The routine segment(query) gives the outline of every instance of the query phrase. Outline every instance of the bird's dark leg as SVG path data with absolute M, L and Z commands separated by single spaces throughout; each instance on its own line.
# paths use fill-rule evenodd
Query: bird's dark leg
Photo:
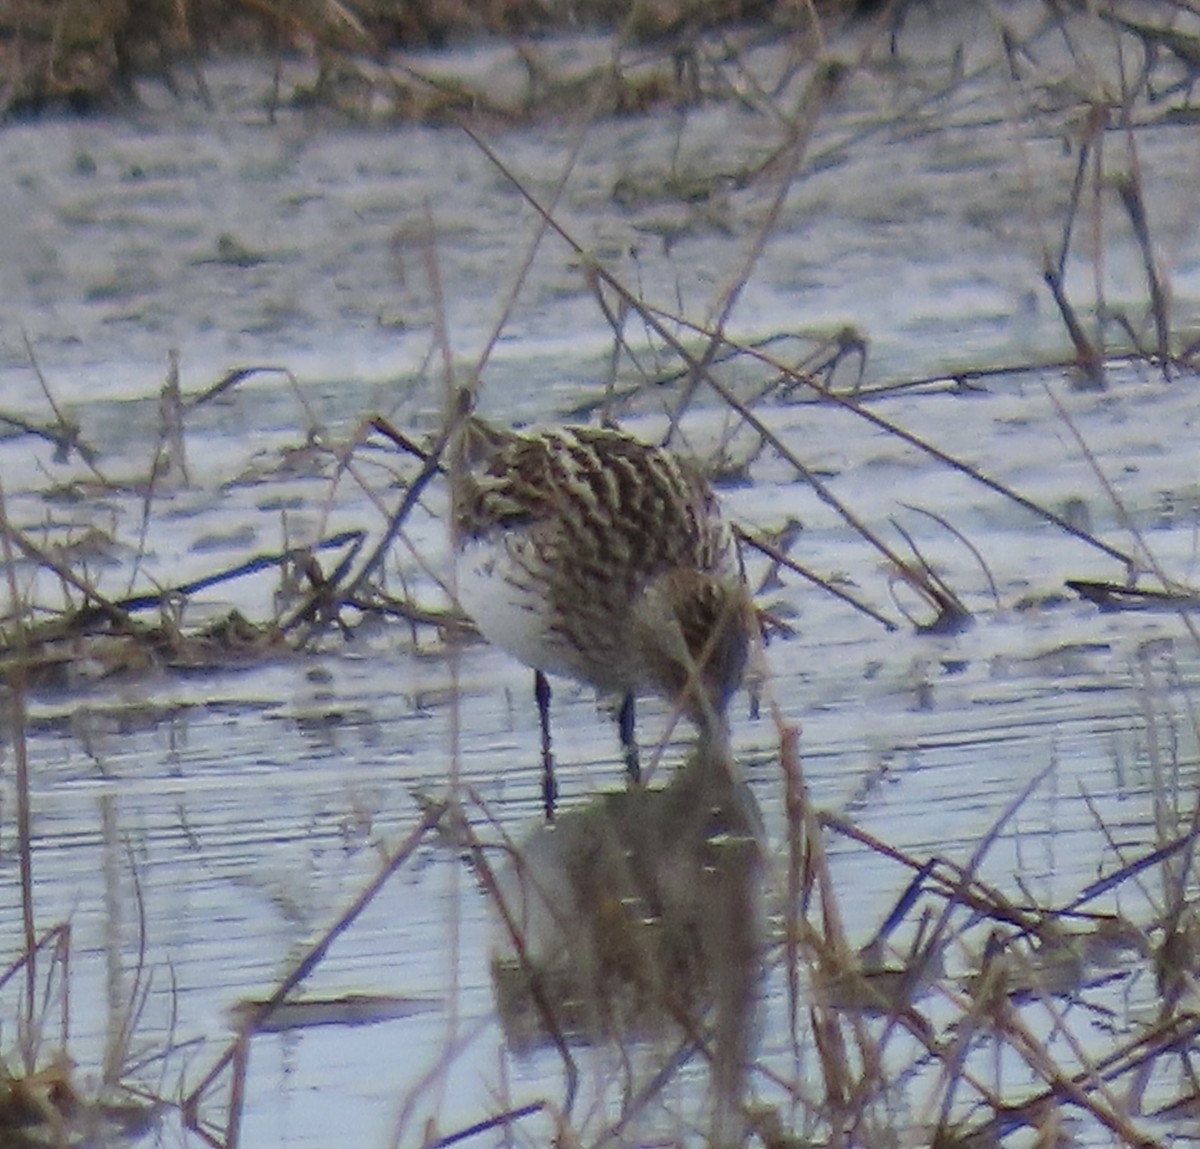
M 547 822 L 553 822 L 557 795 L 557 786 L 554 769 L 550 730 L 550 712 L 551 690 L 548 680 L 542 671 L 535 669 L 535 698 L 537 703 L 540 721 L 543 777 L 542 778 L 542 791 L 544 810 Z
M 635 784 L 641 782 L 641 771 L 635 732 L 635 700 L 633 692 L 627 692 L 622 701 L 618 714 L 619 733 L 628 777 Z

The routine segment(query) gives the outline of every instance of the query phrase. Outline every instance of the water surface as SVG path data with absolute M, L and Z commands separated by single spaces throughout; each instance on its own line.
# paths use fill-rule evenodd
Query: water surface
M 2 135 L 0 410 L 48 422 L 50 414 L 20 337 L 27 334 L 55 399 L 77 419 L 105 480 L 27 436 L 0 441 L 8 519 L 32 537 L 66 546 L 95 531 L 85 570 L 110 597 L 186 580 L 350 528 L 378 539 L 414 461 L 363 448 L 335 482 L 327 457 L 300 452 L 310 435 L 346 444 L 365 415 L 381 410 L 417 436 L 434 427 L 443 400 L 437 312 L 465 375 L 480 357 L 536 234 L 537 216 L 468 137 L 450 128 L 355 128 L 288 111 L 270 125 L 255 98 L 268 81 L 252 67 L 212 67 L 216 110 L 198 110 L 147 88 L 145 107 L 125 117 L 9 124 Z M 126 1060 L 163 1096 L 187 1093 L 231 1040 L 230 1006 L 268 992 L 348 905 L 452 778 L 468 788 L 467 815 L 486 840 L 523 836 L 539 824 L 537 719 L 528 672 L 487 647 L 447 645 L 433 629 L 367 622 L 348 641 L 333 631 L 309 653 L 187 671 L 150 667 L 104 677 L 89 663 L 27 699 L 38 925 L 71 922 L 71 1056 L 91 1076 L 130 999 L 141 1003 Z M 968 863 L 1023 786 L 1037 784 L 977 861 L 977 876 L 1007 893 L 1057 907 L 1176 829 L 1163 794 L 1187 793 L 1196 761 L 1194 640 L 1175 613 L 1102 614 L 1064 591 L 1066 578 L 1124 579 L 1119 562 L 843 408 L 795 399 L 758 407 L 771 429 L 867 526 L 904 551 L 898 521 L 971 610 L 974 626 L 951 637 L 917 633 L 901 607 L 922 610 L 869 545 L 770 449 L 723 495 L 733 517 L 753 530 L 803 522 L 796 555 L 900 624 L 892 632 L 790 574 L 760 599 L 795 630 L 769 646 L 762 718 L 735 702 L 734 742 L 779 864 L 787 853 L 776 713 L 795 726 L 811 800 L 910 857 Z M 995 28 L 913 13 L 898 62 L 856 71 L 821 120 L 728 322 L 739 339 L 854 326 L 871 341 L 864 388 L 943 371 L 1068 356 L 1062 324 L 1040 282 L 1042 244 L 1056 242 L 1077 154 L 1076 62 L 1051 30 L 1037 36 L 1038 70 L 1015 82 L 999 64 Z M 412 1015 L 360 1027 L 324 1026 L 252 1038 L 242 1134 L 244 1145 L 418 1144 L 427 1121 L 444 1134 L 531 1099 L 563 1102 L 562 1059 L 552 1050 L 513 1056 L 495 1014 L 487 962 L 496 935 L 487 900 L 453 843 L 430 836 L 330 949 L 303 987 L 308 995 L 375 994 L 414 999 Z M 1144 546 L 1174 579 L 1195 578 L 1198 507 L 1190 381 L 1134 365 L 1112 371 L 1107 391 L 1074 390 L 1061 369 L 893 393 L 871 409 L 1133 554 Z M 782 143 L 781 120 L 751 98 L 580 126 L 559 122 L 489 132 L 495 150 L 546 200 L 578 147 L 556 218 L 647 301 L 704 322 L 742 272 L 779 183 L 730 184 L 701 208 L 661 191 L 669 171 L 737 173 Z M 508 421 L 552 418 L 603 396 L 613 338 L 572 252 L 546 237 L 483 372 L 484 409 Z M 1181 323 L 1199 299 L 1193 128 L 1173 124 L 1138 131 L 1138 160 Z M 568 807 L 621 782 L 616 735 L 588 693 L 562 682 L 555 695 L 556 749 Z M 158 436 L 158 394 L 170 348 L 182 352 L 184 392 L 196 394 L 233 366 L 279 365 L 186 416 L 188 483 L 143 497 Z M 850 942 L 867 943 L 912 877 L 905 867 L 831 832 L 831 870 Z M 388 585 L 430 606 L 445 605 L 444 493 L 434 484 L 391 557 Z M 580 1049 L 579 1126 L 594 1137 L 618 1106 L 621 1069 L 603 1046 Z M 272 570 L 199 594 L 182 618 L 270 617 L 277 575 Z M 1156 1000 L 1145 969 L 1103 1000 L 1108 1024 L 1079 1023 L 1077 1037 L 1097 1057 Z M 795 1079 L 778 948 L 768 971 L 760 1066 Z M 6 728 L 1 916 L 15 939 L 20 919 L 9 724 Z M 1112 301 L 1141 297 L 1140 258 L 1125 228 L 1105 232 L 1103 275 Z M 688 1142 L 701 1069 L 686 1067 L 650 1127 Z M 782 38 L 746 51 L 723 75 L 756 74 L 763 92 L 785 73 L 793 50 Z M 1088 905 L 1148 924 L 1166 897 L 1153 878 Z M 688 448 L 703 455 L 729 421 L 704 395 L 682 428 Z M 659 389 L 633 403 L 628 426 L 655 436 L 676 389 Z M 63 594 L 46 572 L 16 562 L 18 593 L 59 608 Z M 894 1123 L 926 1128 L 927 1068 L 895 1108 Z M 799 1129 L 804 1116 L 759 1072 L 751 1086 Z M 744 395 L 761 382 L 763 367 L 744 361 L 719 373 Z M 679 368 L 629 323 L 642 367 Z M 983 942 L 965 926 L 949 960 L 967 971 Z M 522 1120 L 517 1143 L 540 1143 L 552 1126 L 546 1113 Z M 645 703 L 641 739 L 652 746 L 668 715 Z M 681 731 L 663 754 L 660 782 L 689 752 Z M 1007 18 L 1032 35 L 1043 9 L 1014 5 Z M 1086 298 L 1095 271 L 1077 258 L 1067 283 Z M 1111 38 L 1083 39 L 1097 66 L 1110 64 Z M 1113 133 L 1104 161 L 1123 171 L 1125 138 Z M 976 547 L 982 561 L 921 509 L 940 515 Z M 222 236 L 253 252 L 254 259 L 223 259 Z M 994 1066 L 1020 1092 L 1023 1066 Z M 791 109 L 804 73 L 775 98 Z

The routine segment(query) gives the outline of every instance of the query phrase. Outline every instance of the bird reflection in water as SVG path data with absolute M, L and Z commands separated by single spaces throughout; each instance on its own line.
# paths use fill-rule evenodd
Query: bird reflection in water
M 704 738 L 665 788 L 604 793 L 582 808 L 563 813 L 556 825 L 539 828 L 513 855 L 497 877 L 499 935 L 492 959 L 493 982 L 506 1039 L 517 1051 L 529 1051 L 551 1041 L 611 1042 L 621 1051 L 663 1042 L 703 1055 L 710 1065 L 710 1146 L 737 1145 L 746 1138 L 741 1112 L 748 1063 L 757 1039 L 756 1008 L 761 968 L 763 850 L 760 813 L 748 787 L 741 781 L 724 737 Z M 630 1081 L 630 1096 L 647 1087 L 647 1081 Z

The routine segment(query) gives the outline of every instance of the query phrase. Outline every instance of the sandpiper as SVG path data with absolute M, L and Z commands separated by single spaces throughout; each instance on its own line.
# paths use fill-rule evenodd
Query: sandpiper
M 621 699 L 618 718 L 626 768 L 632 782 L 641 780 L 634 726 L 634 694 L 654 690 L 676 704 L 706 734 L 724 734 L 726 705 L 740 683 L 755 625 L 753 609 L 741 575 L 736 547 L 710 485 L 698 469 L 669 450 L 644 443 L 622 431 L 574 426 L 524 432 L 502 430 L 467 414 L 451 440 L 450 465 L 459 601 L 486 638 L 535 670 L 535 692 L 541 719 L 544 808 L 551 819 L 557 795 L 549 730 L 549 674 L 567 676 L 594 686 L 600 695 Z

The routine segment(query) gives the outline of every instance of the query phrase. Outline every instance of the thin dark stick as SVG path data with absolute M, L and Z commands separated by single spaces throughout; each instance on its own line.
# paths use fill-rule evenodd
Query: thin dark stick
M 99 615 L 110 616 L 114 613 L 129 612 L 155 608 L 171 597 L 185 598 L 208 588 L 291 561 L 313 551 L 331 549 L 350 544 L 361 545 L 362 531 L 352 528 L 308 546 L 294 548 L 281 552 L 257 555 L 236 565 L 176 586 L 130 596 L 115 601 L 99 600 L 99 605 L 81 610 L 72 618 L 75 624 L 80 625 Z
M 623 748 L 627 773 L 631 782 L 636 784 L 641 782 L 641 772 L 638 748 L 636 740 L 636 705 L 634 692 L 630 691 L 624 695 L 618 714 L 618 722 L 621 744 Z
M 957 633 L 971 623 L 971 613 L 923 554 L 910 533 L 893 518 L 892 525 L 903 538 L 913 553 L 920 578 L 914 581 L 907 568 L 901 574 L 905 581 L 919 589 L 937 611 L 937 615 L 933 623 L 921 624 L 901 608 L 918 633 L 931 634 L 948 634 Z
M 932 386 L 938 384 L 952 384 L 956 390 L 969 390 L 983 393 L 984 389 L 972 386 L 976 381 L 1014 377 L 1023 377 L 1042 372 L 1061 372 L 1077 366 L 1077 358 L 1067 358 L 1015 363 L 993 367 L 984 367 L 945 371 L 937 374 L 919 376 L 856 390 L 853 395 L 859 404 L 878 398 L 886 398 L 893 394 Z M 1105 355 L 1103 361 L 1106 366 L 1145 362 L 1148 353 L 1136 349 L 1136 339 L 1130 336 L 1136 350 Z M 1181 349 L 1180 354 L 1167 356 L 1166 361 L 1181 369 L 1194 370 L 1194 364 L 1189 362 L 1189 352 L 1195 352 L 1199 345 Z M 826 389 L 804 375 L 802 379 L 824 396 Z
M 194 409 L 214 400 L 246 379 L 257 374 L 282 374 L 295 381 L 292 373 L 287 367 L 265 364 L 232 369 L 205 390 L 188 398 L 183 404 L 186 410 Z
M 1134 538 L 1150 569 L 1160 581 L 1162 587 L 1170 587 L 1172 583 L 1155 554 L 1132 519 L 1127 508 L 1085 441 L 1081 433 L 1059 398 L 1048 385 L 1044 385 L 1047 396 L 1078 446 L 1093 473 L 1101 485 L 1117 513 L 1119 522 Z M 1200 642 L 1200 632 L 1186 612 L 1180 612 L 1180 618 L 1194 642 Z M 1132 558 L 1127 561 L 1127 572 L 1132 582 L 1137 566 Z
M 1091 385 L 1097 389 L 1103 389 L 1105 385 L 1102 359 L 1087 337 L 1073 307 L 1067 298 L 1062 278 L 1054 268 L 1046 267 L 1043 271 L 1043 279 L 1050 291 L 1076 352 L 1078 367 L 1083 371 Z
M 547 1104 L 543 1101 L 538 1101 L 498 1114 L 465 1128 L 428 1143 L 428 1149 L 445 1149 L 477 1135 L 498 1128 L 504 1128 L 526 1117 L 544 1110 Z
M 1065 218 L 1063 222 L 1063 231 L 1055 268 L 1056 275 L 1060 280 L 1065 274 L 1065 264 L 1070 248 L 1074 223 L 1078 213 L 1078 207 L 1084 187 L 1088 164 L 1092 154 L 1092 145 L 1089 137 L 1086 133 L 1079 150 L 1079 154 Z
M 540 720 L 542 767 L 542 794 L 545 817 L 547 822 L 553 822 L 558 792 L 554 769 L 550 724 L 551 688 L 546 675 L 539 669 L 534 670 L 534 692 Z
M 387 529 L 369 558 L 344 592 L 348 598 L 354 598 L 360 594 L 364 584 L 383 564 L 392 543 L 400 532 L 404 522 L 428 484 L 441 470 L 441 457 L 454 430 L 452 419 L 441 433 L 427 456 L 421 470 L 410 485 L 399 505 L 389 521 Z
M 1121 178 L 1117 184 L 1117 189 L 1127 213 L 1142 255 L 1144 272 L 1147 281 L 1156 335 L 1156 350 L 1159 357 L 1164 359 L 1169 355 L 1170 339 L 1169 302 L 1155 263 L 1148 220 L 1140 185 L 1131 178 Z

